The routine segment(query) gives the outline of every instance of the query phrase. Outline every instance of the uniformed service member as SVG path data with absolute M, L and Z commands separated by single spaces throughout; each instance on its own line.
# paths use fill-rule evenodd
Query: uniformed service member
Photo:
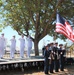
M 44 47 L 43 45 L 42 52 L 42 56 L 44 56 L 45 45 Z
M 48 74 L 49 68 L 49 48 L 50 47 L 46 46 L 44 52 L 44 73 L 47 74 Z
M 29 36 L 26 38 L 27 42 L 27 56 L 29 59 L 31 51 L 32 47 L 32 40 L 30 36 Z
M 58 43 L 56 43 L 58 42 L 54 43 L 53 52 L 54 50 L 54 66 L 55 72 L 59 72 L 59 60 L 58 47 Z
M 11 41 L 10 50 L 10 57 L 11 59 L 14 58 L 14 54 L 16 49 L 16 40 L 14 35 L 11 40 L 9 41 Z
M 59 64 L 60 62 L 60 70 L 63 71 L 64 71 L 64 55 L 63 44 L 59 44 L 59 48 L 60 46 L 59 50 L 60 60 Z
M 2 59 L 5 52 L 4 49 L 6 45 L 6 41 L 4 35 L 4 33 L 2 33 L 0 39 L 0 58 Z
M 53 43 L 50 43 L 50 49 L 49 47 L 50 55 L 50 73 L 55 73 L 53 72 L 54 68 L 54 56 L 53 47 Z
M 22 35 L 20 39 L 19 37 L 20 45 L 20 58 L 24 58 L 24 54 L 25 42 L 24 35 Z

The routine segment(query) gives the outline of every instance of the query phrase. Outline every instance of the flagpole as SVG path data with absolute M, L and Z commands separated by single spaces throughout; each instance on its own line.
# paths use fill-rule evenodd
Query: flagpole
M 56 42 L 57 36 L 56 37 L 57 34 L 58 33 L 54 32 L 55 33 L 53 37 L 54 44 Z
M 56 42 L 57 36 L 56 37 L 57 34 L 55 30 L 54 34 L 55 32 L 53 39 L 54 42 Z M 58 8 L 57 7 L 56 14 L 58 12 Z M 57 4 L 58 2 L 58 0 L 57 0 Z

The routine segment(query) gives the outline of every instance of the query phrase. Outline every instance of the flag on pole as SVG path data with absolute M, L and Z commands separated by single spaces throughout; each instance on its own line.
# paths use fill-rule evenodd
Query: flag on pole
M 56 32 L 57 32 L 64 35 L 65 36 L 69 39 L 74 42 L 74 39 L 73 30 L 71 26 L 68 21 L 66 21 L 57 11 L 56 20 Z

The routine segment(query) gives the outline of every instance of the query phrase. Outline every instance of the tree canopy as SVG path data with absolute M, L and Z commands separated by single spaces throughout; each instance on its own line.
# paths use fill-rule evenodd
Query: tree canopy
M 20 34 L 24 34 L 25 36 L 30 35 L 31 35 L 32 32 L 34 35 L 35 36 L 31 37 L 35 45 L 35 54 L 38 55 L 38 50 L 37 45 L 42 38 L 48 34 L 51 36 L 54 36 L 55 34 L 55 26 L 56 14 L 56 10 L 58 9 L 61 15 L 68 20 L 71 21 L 72 25 L 74 24 L 74 1 L 72 0 L 1 0 L 0 3 L 2 10 L 3 13 L 2 14 L 4 18 L 4 24 L 5 26 L 9 26 L 9 25 L 14 29 Z M 59 34 L 57 35 L 56 36 L 62 39 L 66 38 L 65 37 Z

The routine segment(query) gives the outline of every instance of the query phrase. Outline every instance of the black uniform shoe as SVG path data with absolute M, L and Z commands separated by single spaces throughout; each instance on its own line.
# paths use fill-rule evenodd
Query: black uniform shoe
M 44 74 L 46 75 L 50 75 L 49 72 L 48 74 Z
M 55 73 L 52 71 L 50 71 L 50 73 Z

